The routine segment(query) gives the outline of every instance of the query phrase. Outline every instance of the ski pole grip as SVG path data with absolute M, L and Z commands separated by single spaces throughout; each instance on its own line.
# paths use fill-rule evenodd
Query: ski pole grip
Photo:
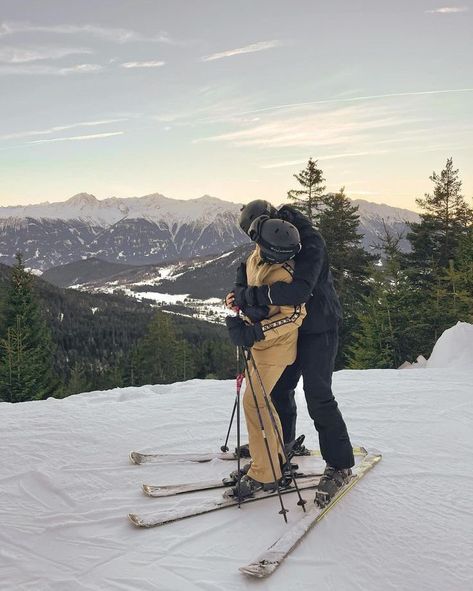
M 236 378 L 237 392 L 239 393 L 241 389 L 243 380 L 244 379 L 244 375 L 243 373 L 239 373 Z

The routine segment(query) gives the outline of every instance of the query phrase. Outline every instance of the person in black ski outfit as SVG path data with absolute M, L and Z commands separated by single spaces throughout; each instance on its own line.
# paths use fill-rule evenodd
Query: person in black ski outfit
M 226 299 L 227 307 L 234 307 L 306 304 L 307 315 L 299 331 L 297 357 L 295 362 L 287 367 L 271 393 L 272 400 L 281 420 L 285 444 L 295 440 L 297 411 L 295 400 L 295 389 L 302 375 L 308 410 L 318 434 L 321 453 L 327 465 L 325 483 L 332 497 L 334 484 L 337 489 L 346 482 L 351 473 L 350 469 L 354 464 L 353 450 L 344 420 L 332 392 L 332 375 L 338 347 L 338 332 L 342 319 L 341 305 L 334 288 L 326 246 L 321 234 L 315 229 L 309 219 L 296 209 L 286 205 L 277 210 L 268 202 L 257 199 L 243 208 L 240 218 L 240 226 L 246 233 L 253 220 L 261 215 L 268 215 L 289 221 L 299 230 L 302 248 L 295 258 L 294 274 L 292 283 L 277 282 L 270 286 L 238 286 Z

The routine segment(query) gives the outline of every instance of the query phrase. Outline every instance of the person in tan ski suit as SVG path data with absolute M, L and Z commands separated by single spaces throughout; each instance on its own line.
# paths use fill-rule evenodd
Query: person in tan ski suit
M 284 455 L 280 445 L 282 430 L 278 415 L 271 401 L 270 393 L 287 366 L 296 361 L 298 329 L 306 315 L 304 304 L 296 305 L 249 307 L 242 310 L 243 316 L 227 317 L 227 324 L 232 342 L 238 346 L 251 347 L 251 356 L 243 401 L 243 405 L 249 438 L 249 446 L 252 462 L 248 471 L 240 480 L 240 497 L 250 496 L 260 488 L 273 488 L 282 475 L 281 464 Z M 291 223 L 262 216 L 252 224 L 254 230 L 248 234 L 257 243 L 254 251 L 238 270 L 237 282 L 259 286 L 282 282 L 291 283 L 294 265 L 290 259 L 301 248 L 298 230 Z M 264 397 L 262 386 L 255 369 L 256 364 L 280 437 L 275 430 Z M 270 463 L 264 437 L 267 441 L 275 473 Z M 264 427 L 263 435 L 257 408 L 261 416 Z

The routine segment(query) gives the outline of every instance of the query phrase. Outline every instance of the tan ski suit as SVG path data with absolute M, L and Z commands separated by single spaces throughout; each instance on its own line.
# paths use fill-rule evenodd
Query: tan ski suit
M 260 321 L 265 339 L 255 343 L 251 350 L 254 361 L 259 371 L 282 441 L 282 430 L 278 415 L 271 401 L 270 393 L 286 367 L 296 361 L 298 330 L 306 314 L 304 305 L 270 306 L 269 318 Z M 274 477 L 269 460 L 250 383 L 247 376 L 243 404 L 249 438 L 249 445 L 252 462 L 248 475 L 259 482 L 268 483 L 274 482 Z M 279 264 L 264 263 L 261 258 L 258 245 L 255 250 L 249 257 L 246 264 L 247 284 L 254 286 L 269 285 L 281 281 L 289 283 L 292 281 L 293 269 L 292 261 Z M 279 455 L 282 451 L 279 444 L 279 439 L 273 427 L 263 395 L 262 387 L 251 360 L 249 364 L 251 382 L 255 391 L 258 407 L 260 411 L 277 479 L 281 477 L 281 473 Z

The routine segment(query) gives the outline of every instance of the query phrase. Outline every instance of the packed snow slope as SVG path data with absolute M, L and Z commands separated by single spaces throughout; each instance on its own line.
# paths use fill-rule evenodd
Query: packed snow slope
M 286 529 L 275 498 L 190 519 L 149 530 L 139 530 L 127 521 L 127 514 L 194 502 L 220 492 L 196 493 L 188 498 L 152 499 L 141 494 L 141 483 L 163 484 L 225 476 L 234 464 L 217 460 L 209 464 L 130 465 L 127 454 L 131 449 L 170 452 L 193 452 L 218 451 L 225 435 L 234 397 L 234 384 L 230 381 L 192 381 L 172 385 L 122 389 L 78 395 L 66 399 L 16 404 L 0 403 L 2 453 L 0 457 L 0 590 L 5 591 L 216 591 L 225 590 L 410 591 L 467 591 L 473 588 L 473 428 L 473 369 L 458 369 L 339 371 L 335 376 L 335 390 L 354 442 L 383 451 L 383 459 L 305 538 L 275 574 L 266 580 L 250 580 L 237 569 L 251 561 Z M 310 446 L 317 444 L 300 388 L 298 433 L 306 432 Z M 302 516 L 293 495 L 288 496 L 290 524 Z M 300 465 L 317 465 L 317 458 L 304 458 Z

